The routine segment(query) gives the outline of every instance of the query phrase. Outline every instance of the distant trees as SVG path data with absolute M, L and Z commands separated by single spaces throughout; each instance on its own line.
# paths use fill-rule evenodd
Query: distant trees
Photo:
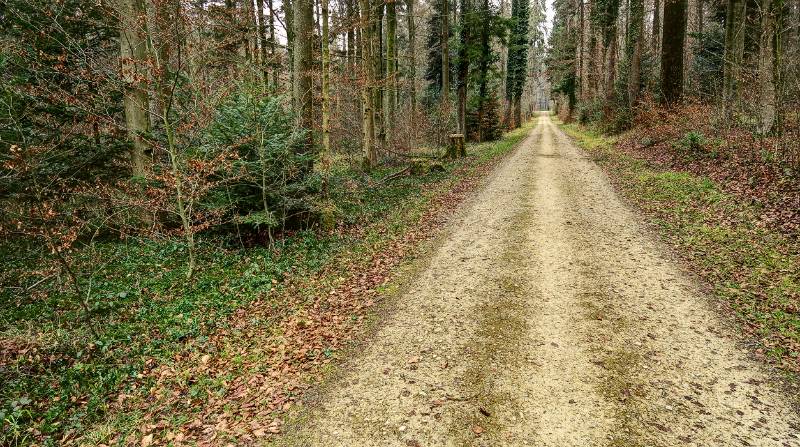
M 555 20 L 549 43 L 548 68 L 550 82 L 563 116 L 588 121 L 603 121 L 621 129 L 630 124 L 633 112 L 643 95 L 673 106 L 690 97 L 718 103 L 726 118 L 749 124 L 760 136 L 785 131 L 786 104 L 797 104 L 799 75 L 795 64 L 781 63 L 799 58 L 800 5 L 774 0 L 727 0 L 721 3 L 697 0 L 690 4 L 687 0 L 595 0 L 556 0 L 555 5 Z

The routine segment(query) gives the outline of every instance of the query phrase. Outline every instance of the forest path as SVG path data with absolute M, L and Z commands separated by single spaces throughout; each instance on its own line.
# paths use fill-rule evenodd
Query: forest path
M 619 200 L 603 173 L 544 115 L 535 128 L 513 155 L 500 165 L 482 190 L 459 212 L 426 270 L 418 274 L 376 335 L 343 368 L 338 380 L 322 393 L 318 403 L 278 444 L 320 446 L 630 446 L 741 445 L 800 446 L 800 421 L 790 402 L 760 364 L 750 359 L 692 279 L 688 278 L 637 221 L 635 214 Z

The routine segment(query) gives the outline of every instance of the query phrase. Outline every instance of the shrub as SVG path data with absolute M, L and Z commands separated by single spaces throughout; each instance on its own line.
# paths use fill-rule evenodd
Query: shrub
M 266 229 L 271 234 L 272 229 L 286 225 L 287 221 L 299 222 L 308 217 L 314 208 L 312 196 L 320 190 L 320 177 L 312 172 L 313 154 L 308 152 L 304 144 L 307 130 L 295 127 L 295 117 L 289 110 L 282 96 L 263 96 L 254 88 L 244 87 L 233 95 L 218 108 L 215 118 L 207 130 L 203 149 L 210 153 L 229 151 L 233 153 L 235 181 L 216 192 L 212 200 L 230 203 L 233 222 L 257 229 Z
M 676 147 L 686 152 L 696 154 L 704 151 L 708 143 L 705 137 L 701 132 L 693 131 L 689 131 L 676 143 Z

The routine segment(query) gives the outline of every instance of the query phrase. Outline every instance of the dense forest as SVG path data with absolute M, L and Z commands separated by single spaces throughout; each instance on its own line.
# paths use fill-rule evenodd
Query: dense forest
M 469 142 L 498 139 L 501 129 L 518 127 L 547 93 L 527 81 L 541 69 L 543 4 L 437 3 L 415 5 L 411 2 L 354 2 L 220 3 L 129 2 L 90 4 L 78 1 L 55 4 L 5 1 L 3 17 L 3 105 L 2 116 L 4 233 L 36 238 L 66 266 L 70 263 L 64 253 L 91 234 L 155 237 L 180 234 L 188 246 L 189 277 L 195 268 L 192 257 L 195 235 L 205 231 L 230 231 L 235 226 L 267 233 L 324 222 L 334 211 L 325 199 L 333 164 L 338 161 L 368 170 L 388 159 L 421 148 L 446 146 L 450 134 L 464 134 Z
M 582 2 L 556 1 L 553 30 L 550 36 L 549 76 L 558 99 L 558 111 L 564 117 L 577 119 L 583 122 L 606 121 L 610 130 L 623 130 L 634 125 L 637 110 L 642 110 L 648 102 L 676 105 L 682 100 L 714 105 L 720 120 L 764 136 L 787 134 L 794 135 L 797 128 L 798 68 L 795 62 L 800 54 L 800 29 L 798 25 L 798 6 L 796 2 L 752 1 L 664 0 L 644 0 Z M 797 146 L 789 144 L 778 156 L 797 163 Z
M 376 317 L 370 310 L 383 293 L 392 294 L 394 273 L 420 253 L 454 212 L 518 146 L 530 152 L 501 186 L 520 195 L 495 195 L 487 213 L 470 220 L 469 229 L 490 232 L 511 222 L 516 235 L 524 224 L 558 237 L 554 224 L 562 215 L 512 217 L 507 200 L 532 201 L 538 197 L 526 174 L 554 182 L 551 161 L 562 158 L 549 110 L 565 128 L 604 133 L 630 155 L 719 182 L 721 189 L 754 209 L 752 234 L 767 228 L 786 240 L 758 234 L 776 254 L 757 269 L 742 257 L 701 271 L 738 298 L 764 287 L 775 299 L 746 318 L 773 324 L 759 336 L 769 354 L 797 372 L 799 274 L 792 263 L 800 224 L 800 7 L 797 0 L 107 0 L 0 0 L 0 445 L 246 445 L 282 432 L 285 418 L 358 337 L 368 333 Z M 525 265 L 532 258 L 501 248 L 506 264 Z M 486 326 L 514 329 L 512 314 Z M 502 278 L 495 283 L 516 293 L 516 279 Z M 469 437 L 482 437 L 486 424 L 467 427 Z M 687 213 L 682 209 L 659 216 L 661 222 Z M 727 262 L 719 249 L 701 255 Z M 558 200 L 551 197 L 536 209 L 550 210 Z M 469 240 L 463 251 L 485 249 Z M 416 371 L 418 355 L 406 362 Z M 624 186 L 639 185 L 632 174 Z
M 464 142 L 498 141 L 504 131 L 519 127 L 549 96 L 542 83 L 545 6 L 542 2 L 470 0 L 431 2 L 367 0 L 182 2 L 169 0 L 71 1 L 55 2 L 4 0 L 0 9 L 0 207 L 3 265 L 2 444 L 74 438 L 78 429 L 105 411 L 104 399 L 168 342 L 176 346 L 199 334 L 207 335 L 232 311 L 282 281 L 298 263 L 320 269 L 330 244 L 341 244 L 346 231 L 377 219 L 405 195 L 425 186 L 426 173 L 446 170 L 438 160 L 464 156 Z M 229 267 L 221 273 L 219 263 L 250 264 L 261 258 L 261 279 L 240 299 L 207 297 L 240 267 Z M 172 311 L 190 318 L 183 329 L 152 323 Z M 168 300 L 170 310 L 155 303 Z M 171 271 L 162 279 L 162 265 Z

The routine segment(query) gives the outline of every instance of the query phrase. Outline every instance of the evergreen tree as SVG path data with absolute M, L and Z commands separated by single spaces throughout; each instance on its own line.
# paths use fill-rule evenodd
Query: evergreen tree
M 506 112 L 506 122 L 509 127 L 519 127 L 521 123 L 521 98 L 526 80 L 527 57 L 528 51 L 529 8 L 528 0 L 512 0 L 511 30 L 509 39 L 508 50 L 506 99 L 509 107 Z M 510 119 L 513 110 L 513 123 Z

